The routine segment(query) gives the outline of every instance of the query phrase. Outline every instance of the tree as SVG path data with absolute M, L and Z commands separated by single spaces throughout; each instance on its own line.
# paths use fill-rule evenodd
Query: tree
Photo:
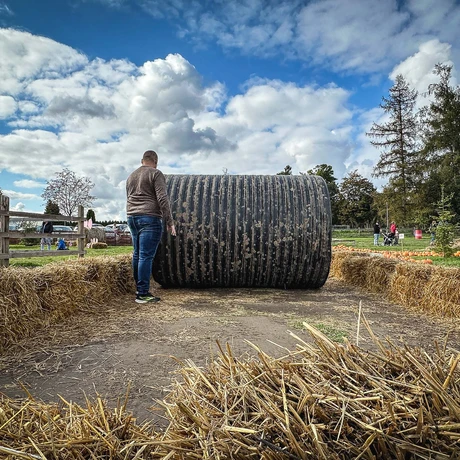
M 285 170 L 278 173 L 276 174 L 278 175 L 292 175 L 292 167 L 290 165 L 286 165 L 284 169 Z
M 46 205 L 44 213 L 46 214 L 59 215 L 60 213 L 59 206 L 55 203 L 50 200 L 48 200 Z
M 454 218 L 455 214 L 450 210 L 451 206 L 452 195 L 446 196 L 444 192 L 444 187 L 442 187 L 441 198 L 438 204 L 438 213 L 439 215 L 435 233 L 436 234 L 434 251 L 442 253 L 445 258 L 451 257 L 454 251 L 453 246 L 456 227 L 452 222 Z
M 374 204 L 374 196 L 377 190 L 370 181 L 362 176 L 356 170 L 351 172 L 345 177 L 340 185 L 339 215 L 342 223 L 356 227 L 369 226 L 375 218 L 377 214 Z
M 86 216 L 86 220 L 90 220 L 91 218 L 92 222 L 96 222 L 95 213 L 93 209 L 88 209 Z
M 423 152 L 429 161 L 427 171 L 427 181 L 433 193 L 429 197 L 434 205 L 441 198 L 441 186 L 444 186 L 446 195 L 453 195 L 452 208 L 456 214 L 460 214 L 460 86 L 454 87 L 450 85 L 452 66 L 448 65 L 437 64 L 433 72 L 439 76 L 439 82 L 429 85 L 428 92 L 433 99 L 429 105 L 421 110 L 420 115 L 422 121 L 423 141 Z
M 313 169 L 307 171 L 307 174 L 313 175 L 317 175 L 321 177 L 325 180 L 329 192 L 331 205 L 332 222 L 336 226 L 339 222 L 339 200 L 340 202 L 339 188 L 337 182 L 337 180 L 334 176 L 334 172 L 332 166 L 325 164 L 316 165 Z
M 48 181 L 44 191 L 41 196 L 45 200 L 49 200 L 58 205 L 60 210 L 66 215 L 73 216 L 76 212 L 79 205 L 85 206 L 89 206 L 95 198 L 90 192 L 94 185 L 88 177 L 79 177 L 73 172 L 66 168 L 56 174 L 56 178 Z
M 370 130 L 366 135 L 372 138 L 371 144 L 378 148 L 382 151 L 380 158 L 373 172 L 373 177 L 382 177 L 387 176 L 392 179 L 393 185 L 396 189 L 394 199 L 399 201 L 402 213 L 402 219 L 405 223 L 410 219 L 408 203 L 410 199 L 409 195 L 413 190 L 417 177 L 420 172 L 419 166 L 420 162 L 420 155 L 417 146 L 417 115 L 414 110 L 418 91 L 411 90 L 402 75 L 397 75 L 395 83 L 389 92 L 389 98 L 383 97 L 380 106 L 389 117 L 389 121 L 381 124 L 374 123 Z

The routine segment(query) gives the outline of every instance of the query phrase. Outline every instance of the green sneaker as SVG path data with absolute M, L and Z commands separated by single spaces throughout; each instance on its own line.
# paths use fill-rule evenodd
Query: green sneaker
M 144 295 L 137 295 L 135 301 L 137 303 L 146 303 L 159 302 L 161 299 L 158 297 L 156 297 L 149 293 L 148 293 Z

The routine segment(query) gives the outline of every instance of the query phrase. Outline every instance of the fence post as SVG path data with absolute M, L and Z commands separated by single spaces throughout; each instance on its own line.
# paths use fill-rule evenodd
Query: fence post
M 9 238 L 8 234 L 9 230 L 9 197 L 4 195 L 0 194 L 0 210 L 6 211 L 6 215 L 0 215 L 0 232 L 6 233 L 8 235 L 0 237 L 0 254 L 5 254 L 9 257 Z M 0 259 L 0 266 L 9 267 L 9 258 L 4 259 Z
M 84 235 L 84 220 L 83 222 L 84 216 L 84 208 L 81 204 L 78 207 L 78 215 L 79 219 L 78 224 L 78 233 Z M 81 253 L 77 256 L 82 259 L 84 256 L 85 242 L 85 238 L 83 237 L 79 237 L 78 240 L 78 251 Z

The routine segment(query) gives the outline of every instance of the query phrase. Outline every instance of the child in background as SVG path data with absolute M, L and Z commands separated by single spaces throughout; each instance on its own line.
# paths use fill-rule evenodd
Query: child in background
M 57 248 L 57 250 L 68 250 L 67 246 L 66 246 L 65 242 L 61 237 L 58 241 Z

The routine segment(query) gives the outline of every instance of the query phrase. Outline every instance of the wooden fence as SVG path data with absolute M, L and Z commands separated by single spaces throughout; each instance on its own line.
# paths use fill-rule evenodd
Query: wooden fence
M 9 267 L 9 259 L 14 258 L 53 256 L 63 256 L 78 255 L 78 257 L 84 257 L 85 252 L 84 247 L 85 234 L 84 233 L 84 210 L 83 206 L 78 206 L 78 217 L 45 214 L 22 212 L 9 209 L 9 197 L 0 194 L 0 266 Z M 44 237 L 57 238 L 61 237 L 68 240 L 77 240 L 77 250 L 45 250 L 41 251 L 33 250 L 26 250 L 22 251 L 9 249 L 9 238 L 40 238 Z M 78 222 L 78 232 L 54 232 L 50 234 L 45 234 L 37 232 L 9 231 L 10 217 L 19 217 L 29 221 L 57 221 Z

